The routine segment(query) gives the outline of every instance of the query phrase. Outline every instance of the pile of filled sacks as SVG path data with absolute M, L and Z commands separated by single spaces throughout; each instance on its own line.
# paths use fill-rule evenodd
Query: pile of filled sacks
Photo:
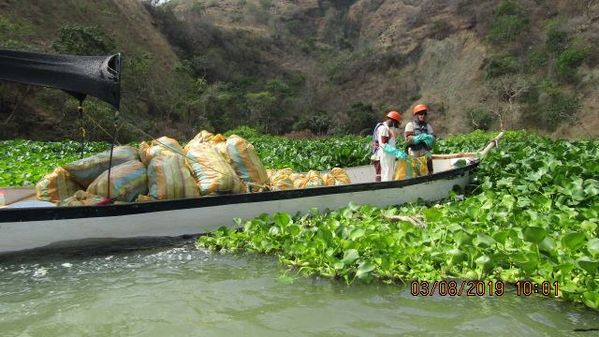
M 328 186 L 351 184 L 350 178 L 344 170 L 340 168 L 333 168 L 329 173 L 321 173 L 318 171 L 311 170 L 306 173 L 293 172 L 290 168 L 283 168 L 285 169 L 271 170 L 267 170 L 270 183 L 270 189 L 275 191 L 279 190 L 300 189 L 313 187 Z
M 112 166 L 110 170 L 110 188 L 108 182 L 110 150 L 59 167 L 39 181 L 36 185 L 37 199 L 58 203 L 62 206 L 94 205 L 110 194 L 110 198 L 115 201 L 125 202 L 191 198 L 209 195 L 242 193 L 349 184 L 350 180 L 344 170 L 336 168 L 325 174 L 315 171 L 311 171 L 305 174 L 295 173 L 288 169 L 266 171 L 253 146 L 248 141 L 236 135 L 227 138 L 220 134 L 215 135 L 203 130 L 183 148 L 174 138 L 162 137 L 149 143 L 143 141 L 137 149 L 130 146 L 118 146 L 113 149 Z

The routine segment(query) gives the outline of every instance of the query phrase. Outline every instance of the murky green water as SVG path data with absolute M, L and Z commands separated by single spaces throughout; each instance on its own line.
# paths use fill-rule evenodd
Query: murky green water
M 408 289 L 383 285 L 356 285 L 348 287 L 340 282 L 310 278 L 299 278 L 291 285 L 276 281 L 281 271 L 275 259 L 269 257 L 213 255 L 188 247 L 158 248 L 135 252 L 83 257 L 59 255 L 23 261 L 15 258 L 0 260 L 0 336 L 161 336 L 398 336 L 564 336 L 596 336 L 599 331 L 574 331 L 578 329 L 599 329 L 599 315 L 595 312 L 553 299 L 521 298 L 510 292 L 499 298 L 432 298 L 412 297 Z

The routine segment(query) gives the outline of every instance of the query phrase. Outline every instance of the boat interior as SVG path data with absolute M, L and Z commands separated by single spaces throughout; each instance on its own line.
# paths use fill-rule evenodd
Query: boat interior
M 0 208 L 11 207 L 30 207 L 51 206 L 48 202 L 37 201 L 34 187 L 0 187 Z M 461 153 L 459 154 L 437 155 L 433 155 L 433 168 L 434 172 L 443 172 L 458 167 L 460 161 L 467 161 L 463 164 L 467 164 L 478 157 L 472 153 Z M 374 182 L 374 170 L 372 165 L 364 165 L 364 166 L 345 168 L 346 171 L 352 183 L 369 183 Z

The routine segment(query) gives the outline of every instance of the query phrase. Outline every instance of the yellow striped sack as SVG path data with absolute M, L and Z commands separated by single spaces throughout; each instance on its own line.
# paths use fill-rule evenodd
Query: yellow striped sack
M 110 183 L 110 197 L 119 201 L 129 202 L 135 200 L 139 194 L 147 194 L 148 187 L 147 180 L 147 170 L 145 165 L 141 162 L 137 160 L 132 160 L 111 168 Z M 108 195 L 108 170 L 106 170 L 88 186 L 87 192 L 95 195 L 99 195 L 105 197 Z
M 351 183 L 350 179 L 345 170 L 340 168 L 333 168 L 330 172 L 322 174 L 322 178 L 326 186 L 346 185 Z
M 229 164 L 232 164 L 232 161 L 227 150 L 227 144 L 226 140 L 228 140 L 221 134 L 216 134 L 209 142 L 214 145 L 217 150 L 225 159 Z
M 154 158 L 161 155 L 174 155 L 183 154 L 183 149 L 180 145 L 177 140 L 164 136 L 150 142 L 152 143 L 149 146 L 146 142 L 142 142 L 139 147 L 139 153 L 141 161 L 147 166 L 151 161 Z
M 78 206 L 95 205 L 103 200 L 103 197 L 95 195 L 93 195 L 82 190 L 79 190 L 73 194 L 75 195 L 65 199 L 59 203 L 59 206 L 71 206 L 69 207 Z
M 74 181 L 68 171 L 59 166 L 51 173 L 43 177 L 35 186 L 37 199 L 57 203 L 73 195 L 77 191 L 81 189 L 82 187 Z
M 306 173 L 306 175 L 300 180 L 299 184 L 296 185 L 295 181 L 294 180 L 294 185 L 299 186 L 299 188 L 309 188 L 314 187 L 325 186 L 325 183 L 319 171 L 311 170 Z
M 200 142 L 209 142 L 215 135 L 212 133 L 206 130 L 201 130 L 193 139 L 193 140 L 197 140 Z
M 289 175 L 289 178 L 292 180 L 294 188 L 296 189 L 305 188 L 305 175 L 300 173 L 294 172 Z
M 64 165 L 63 168 L 67 170 L 71 175 L 73 180 L 80 184 L 84 188 L 88 187 L 95 179 L 109 167 L 109 163 L 110 151 L 108 150 L 86 158 Z M 116 166 L 125 162 L 139 159 L 138 150 L 130 146 L 119 146 L 114 148 L 113 154 L 112 165 Z
M 207 142 L 214 137 L 214 134 L 205 130 L 203 130 L 199 133 L 187 143 L 183 149 L 183 153 L 187 153 L 191 147 L 193 147 L 198 144 Z
M 240 178 L 248 185 L 251 192 L 255 192 L 266 186 L 268 183 L 268 175 L 252 144 L 251 144 L 246 140 L 236 135 L 231 135 L 226 141 L 226 148 L 231 160 L 231 164 Z
M 184 157 L 178 155 L 170 156 L 161 155 L 152 159 L 147 169 L 148 179 L 149 194 L 152 198 L 162 200 L 167 199 L 192 198 L 200 196 L 199 189 L 193 177 Z
M 206 195 L 214 193 L 240 193 L 246 191 L 245 186 L 237 175 L 232 167 L 216 149 L 214 145 L 209 143 L 196 143 L 188 149 L 187 156 L 187 163 L 191 168 L 195 180 L 200 190 L 200 195 Z
M 292 169 L 288 168 L 277 170 L 267 170 L 267 175 L 269 175 L 269 179 L 270 183 L 269 184 L 270 190 L 274 191 L 294 189 L 293 180 L 291 179 Z
M 400 159 L 396 161 L 394 180 L 402 180 L 427 175 L 428 173 L 427 160 L 427 156 L 415 157 L 410 156 L 405 160 Z

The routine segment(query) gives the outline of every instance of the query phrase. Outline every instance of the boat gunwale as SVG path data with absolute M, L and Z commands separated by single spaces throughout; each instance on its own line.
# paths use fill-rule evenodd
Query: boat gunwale
M 164 200 L 106 205 L 55 207 L 9 208 L 0 209 L 0 224 L 5 223 L 40 221 L 119 216 L 209 207 L 233 204 L 240 204 L 289 199 L 295 199 L 325 195 L 380 190 L 394 188 L 400 188 L 443 179 L 448 179 L 463 175 L 478 168 L 480 161 L 476 158 L 465 166 L 423 176 L 404 180 L 384 182 L 372 182 L 332 186 L 325 186 L 302 189 L 295 189 L 279 191 L 267 191 L 263 192 L 209 196 L 202 197 L 170 200 Z

